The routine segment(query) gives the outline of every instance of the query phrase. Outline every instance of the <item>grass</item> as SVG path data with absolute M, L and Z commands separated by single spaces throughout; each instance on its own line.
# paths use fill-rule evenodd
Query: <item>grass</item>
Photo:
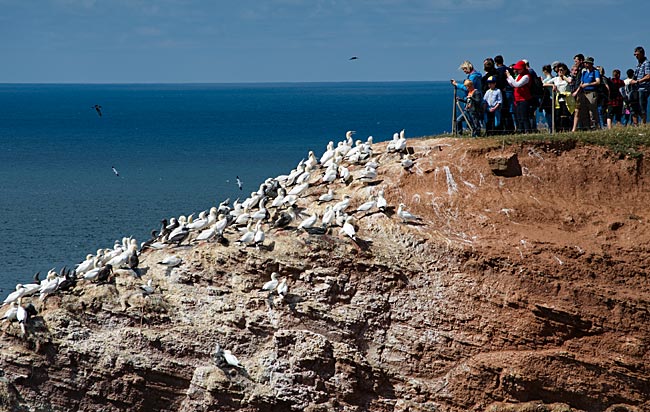
M 492 137 L 484 139 L 498 140 L 507 146 L 509 145 L 527 143 L 550 143 L 548 142 L 594 145 L 607 147 L 620 156 L 624 156 L 634 158 L 642 157 L 644 151 L 650 150 L 650 124 L 637 127 L 618 127 L 608 130 L 584 131 L 560 133 L 551 134 L 544 132 L 532 134 L 517 134 L 507 135 L 500 137 Z M 451 133 L 439 137 L 454 137 Z

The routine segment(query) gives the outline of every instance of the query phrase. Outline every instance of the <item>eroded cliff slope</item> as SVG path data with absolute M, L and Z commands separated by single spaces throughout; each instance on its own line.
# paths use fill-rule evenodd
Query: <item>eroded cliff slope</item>
M 416 164 L 407 171 L 401 165 L 401 154 L 386 152 L 386 143 L 372 146 L 379 176 L 367 182 L 321 184 L 322 168 L 316 170 L 297 204 L 307 217 L 317 210 L 321 218 L 327 204 L 315 201 L 331 186 L 338 201 L 347 193 L 352 198 L 347 212 L 356 216 L 356 242 L 333 226 L 326 234 L 316 229 L 296 230 L 302 216 L 284 230 L 264 225 L 266 236 L 262 247 L 239 245 L 241 234 L 229 226 L 224 236 L 229 242 L 208 241 L 143 251 L 139 257 L 140 279 L 122 269 L 105 285 L 81 280 L 71 291 L 53 294 L 42 303 L 33 300 L 40 313 L 30 321 L 25 339 L 13 323 L 0 341 L 0 406 L 9 411 L 82 411 L 486 411 L 526 410 L 585 411 L 650 411 L 650 230 L 650 164 L 645 156 L 624 159 L 605 148 L 572 144 L 524 144 L 503 148 L 497 141 L 456 139 L 408 139 L 408 147 Z M 289 293 L 285 298 L 259 290 L 273 271 L 288 281 Z M 356 208 L 381 189 L 389 205 L 385 211 L 354 212 Z M 217 343 L 237 357 L 243 368 L 228 365 L 214 349 Z M 396 213 L 399 203 L 422 220 L 405 223 Z M 171 269 L 158 263 L 171 254 L 183 261 Z M 156 292 L 145 297 L 138 287 L 151 278 Z M 348 165 L 353 176 L 358 176 L 364 165 Z

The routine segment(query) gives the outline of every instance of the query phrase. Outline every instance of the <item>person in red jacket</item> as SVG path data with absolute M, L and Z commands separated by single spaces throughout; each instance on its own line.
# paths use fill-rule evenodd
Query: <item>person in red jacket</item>
M 515 114 L 517 133 L 530 133 L 531 131 L 530 114 L 530 102 L 533 97 L 530 90 L 530 77 L 524 61 L 520 60 L 512 66 L 517 78 L 515 78 L 508 72 L 506 71 L 507 81 L 514 89 Z

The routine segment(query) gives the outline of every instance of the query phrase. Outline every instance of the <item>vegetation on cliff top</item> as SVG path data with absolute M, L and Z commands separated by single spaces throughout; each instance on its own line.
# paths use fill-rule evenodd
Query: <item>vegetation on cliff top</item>
M 518 134 L 506 135 L 502 137 L 494 137 L 502 144 L 508 145 L 525 143 L 568 142 L 578 144 L 589 144 L 607 147 L 622 156 L 637 157 L 642 156 L 640 148 L 650 148 L 650 126 L 646 125 L 636 127 L 615 127 L 609 130 L 583 131 L 564 133 L 549 134 L 544 132 L 532 134 Z M 452 137 L 452 135 L 448 134 L 442 137 Z

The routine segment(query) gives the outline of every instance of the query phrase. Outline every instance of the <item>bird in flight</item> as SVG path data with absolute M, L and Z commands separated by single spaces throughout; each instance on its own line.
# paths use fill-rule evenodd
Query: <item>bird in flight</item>
M 350 60 L 356 60 L 359 58 L 357 56 L 353 56 L 348 59 Z
M 99 117 L 102 117 L 102 110 L 101 112 L 102 107 L 99 105 L 95 104 L 93 107 L 96 111 L 98 113 Z
M 115 175 L 119 177 L 120 176 L 118 171 L 117 170 L 114 166 L 112 166 L 112 170 Z
M 239 190 L 243 190 L 243 183 L 240 179 L 239 176 L 236 176 L 237 186 L 238 184 Z

